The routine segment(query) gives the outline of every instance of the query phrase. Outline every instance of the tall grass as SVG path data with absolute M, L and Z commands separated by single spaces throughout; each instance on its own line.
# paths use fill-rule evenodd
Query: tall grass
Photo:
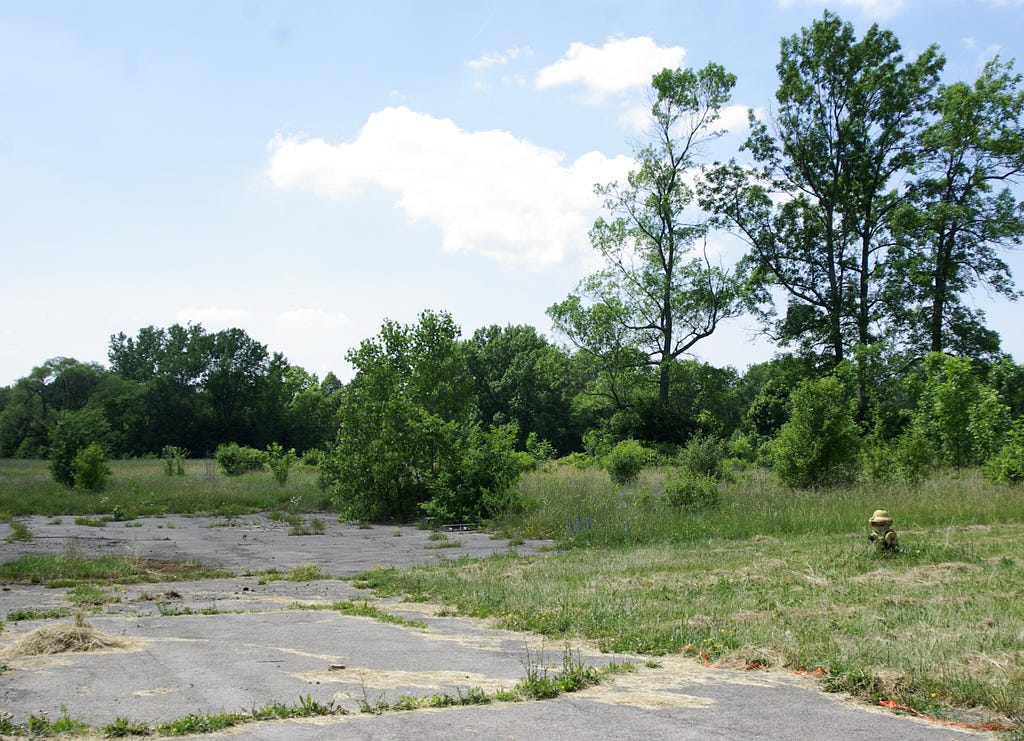
M 67 488 L 53 481 L 45 461 L 0 459 L 0 513 L 11 515 L 41 514 L 46 515 L 88 514 L 111 515 L 122 518 L 173 513 L 196 514 L 203 513 L 227 515 L 286 508 L 308 510 L 324 509 L 328 500 L 317 486 L 315 469 L 299 467 L 283 486 L 278 484 L 269 472 L 256 472 L 234 477 L 221 475 L 212 460 L 185 460 L 183 476 L 166 476 L 160 460 L 113 461 L 110 487 L 100 494 Z
M 599 469 L 578 470 L 567 466 L 555 466 L 526 475 L 518 486 L 524 504 L 520 511 L 503 516 L 495 525 L 504 531 L 531 537 L 552 538 L 565 545 L 612 545 L 686 542 L 709 538 L 743 539 L 761 535 L 778 536 L 803 533 L 868 533 L 867 522 L 874 509 L 885 508 L 895 514 L 897 530 L 1024 522 L 1024 493 L 1021 488 L 988 482 L 975 471 L 944 471 L 919 484 L 893 483 L 883 486 L 865 483 L 834 489 L 794 491 L 777 484 L 769 471 L 758 469 L 736 471 L 720 485 L 721 507 L 697 512 L 669 506 L 661 497 L 670 469 L 646 469 L 634 485 L 617 486 Z

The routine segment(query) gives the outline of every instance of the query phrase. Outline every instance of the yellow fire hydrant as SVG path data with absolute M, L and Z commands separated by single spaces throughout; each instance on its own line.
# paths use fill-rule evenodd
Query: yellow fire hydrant
M 896 549 L 897 545 L 897 534 L 892 528 L 893 519 L 887 510 L 877 509 L 872 515 L 869 521 L 872 531 L 868 538 L 875 546 L 876 550 L 881 551 L 890 551 Z

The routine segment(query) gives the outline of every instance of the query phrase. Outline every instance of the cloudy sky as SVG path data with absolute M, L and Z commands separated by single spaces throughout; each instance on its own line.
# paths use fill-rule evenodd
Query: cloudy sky
M 771 111 L 779 40 L 814 21 L 827 5 L 819 0 L 605 1 L 520 0 L 496 2 L 270 2 L 243 0 L 152 2 L 0 0 L 0 385 L 9 384 L 54 355 L 105 363 L 110 334 L 196 322 L 213 331 L 236 325 L 311 373 L 349 375 L 344 352 L 377 332 L 385 317 L 411 323 L 422 309 L 448 309 L 468 336 L 481 325 L 531 324 L 551 336 L 545 309 L 563 298 L 594 265 L 586 231 L 600 211 L 592 186 L 625 175 L 638 140 L 649 76 L 662 68 L 720 63 L 739 77 L 723 152 L 742 141 L 746 108 Z M 946 79 L 972 79 L 994 54 L 1024 59 L 1023 0 L 837 0 L 828 5 L 863 32 L 875 21 L 897 33 L 908 56 L 936 42 L 947 57 Z M 773 348 L 753 338 L 753 322 L 739 319 L 694 349 L 708 362 L 738 367 L 770 357 Z M 976 297 L 1018 361 L 1024 360 L 1023 306 L 990 300 L 982 292 Z M 719 239 L 716 252 L 725 264 L 738 257 L 737 247 Z M 1010 258 L 1024 284 L 1024 257 Z

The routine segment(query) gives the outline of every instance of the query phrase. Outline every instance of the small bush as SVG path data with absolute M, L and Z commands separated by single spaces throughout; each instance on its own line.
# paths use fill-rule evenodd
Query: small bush
M 589 468 L 595 467 L 597 463 L 594 458 L 582 452 L 574 452 L 560 458 L 557 462 L 566 465 L 570 466 L 577 470 L 585 470 Z
M 556 451 L 553 445 L 548 441 L 539 437 L 536 433 L 531 431 L 528 435 L 525 444 L 525 449 L 538 463 L 542 463 L 550 461 L 554 459 L 556 455 Z
M 617 444 L 607 456 L 605 462 L 605 466 L 613 483 L 620 485 L 630 484 L 637 480 L 647 460 L 648 455 L 644 448 L 635 440 L 623 440 Z
M 315 448 L 311 448 L 304 452 L 301 457 L 301 464 L 314 468 L 318 467 L 323 461 L 325 457 L 325 451 Z
M 696 475 L 720 479 L 724 476 L 723 460 L 727 457 L 728 446 L 725 441 L 713 436 L 697 435 L 693 436 L 689 441 L 680 456 L 682 464 L 687 470 Z
M 107 463 L 106 455 L 100 444 L 92 443 L 81 450 L 76 454 L 72 462 L 72 472 L 74 488 L 92 492 L 102 492 L 108 487 L 111 470 Z
M 75 484 L 73 462 L 78 453 L 90 444 L 103 442 L 110 433 L 110 426 L 101 410 L 89 408 L 76 411 L 62 411 L 59 415 L 56 423 L 50 434 L 50 444 L 49 457 L 51 474 L 56 482 L 72 488 Z
M 868 481 L 875 483 L 898 481 L 917 483 L 921 481 L 933 465 L 937 454 L 934 446 L 918 425 L 913 425 L 895 440 L 885 440 L 874 434 L 869 437 L 862 453 L 863 474 Z
M 664 499 L 666 503 L 674 507 L 698 511 L 717 507 L 720 501 L 717 480 L 710 476 L 691 473 L 687 472 L 677 477 L 671 478 L 665 483 Z
M 265 456 L 266 464 L 270 469 L 275 479 L 279 485 L 284 486 L 287 481 L 291 468 L 299 460 L 294 449 L 284 450 L 280 444 L 274 443 L 267 446 Z
M 1024 482 L 1024 417 L 1016 421 L 1006 436 L 1006 441 L 996 454 L 989 459 L 983 466 L 983 474 L 987 479 L 1007 483 L 1019 483 Z
M 791 395 L 791 414 L 770 447 L 773 466 L 781 481 L 790 488 L 810 488 L 844 483 L 852 478 L 860 461 L 860 431 L 854 416 L 855 405 L 840 380 L 831 376 L 801 382 Z
M 180 475 L 184 475 L 183 461 L 187 453 L 183 449 L 176 446 L 167 445 L 161 450 L 161 457 L 164 474 L 168 476 Z
M 228 443 L 217 446 L 215 457 L 218 465 L 224 474 L 230 476 L 237 476 L 252 471 L 262 470 L 264 466 L 265 456 L 263 452 L 251 447 L 241 446 L 235 443 Z
M 424 514 L 443 522 L 472 522 L 494 517 L 504 512 L 516 509 L 518 505 L 518 495 L 514 487 L 522 471 L 520 455 L 514 451 L 515 437 L 513 428 L 506 426 L 484 430 L 476 426 L 460 444 L 460 449 L 448 464 L 440 468 L 427 484 L 431 498 L 420 506 Z
M 737 429 L 734 433 L 727 444 L 729 458 L 751 463 L 755 461 L 757 454 L 756 447 L 750 436 L 745 435 Z

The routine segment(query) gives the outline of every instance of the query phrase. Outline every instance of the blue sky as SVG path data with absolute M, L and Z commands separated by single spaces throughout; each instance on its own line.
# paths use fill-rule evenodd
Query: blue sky
M 194 321 L 213 331 L 236 325 L 311 373 L 349 375 L 344 352 L 378 331 L 385 317 L 411 323 L 422 309 L 449 310 L 467 335 L 483 325 L 531 324 L 550 336 L 545 308 L 562 299 L 595 264 L 586 231 L 600 211 L 591 186 L 627 172 L 649 75 L 662 68 L 720 63 L 739 77 L 722 152 L 742 141 L 746 108 L 771 111 L 779 40 L 818 19 L 827 5 L 816 0 L 420 2 L 76 2 L 0 0 L 0 385 L 9 384 L 52 356 L 104 363 L 110 334 Z M 946 80 L 973 79 L 992 55 L 1018 59 L 1024 44 L 1023 0 L 847 0 L 827 4 L 862 33 L 874 22 L 897 33 L 908 58 L 936 42 L 947 57 Z M 694 348 L 701 359 L 738 368 L 769 358 L 774 348 L 753 337 L 754 322 L 741 318 Z M 975 298 L 1018 361 L 1024 360 L 1021 305 L 989 300 L 982 290 Z M 723 237 L 714 245 L 725 263 L 738 257 L 738 248 Z M 1024 256 L 1009 256 L 1019 281 L 1024 283 Z

